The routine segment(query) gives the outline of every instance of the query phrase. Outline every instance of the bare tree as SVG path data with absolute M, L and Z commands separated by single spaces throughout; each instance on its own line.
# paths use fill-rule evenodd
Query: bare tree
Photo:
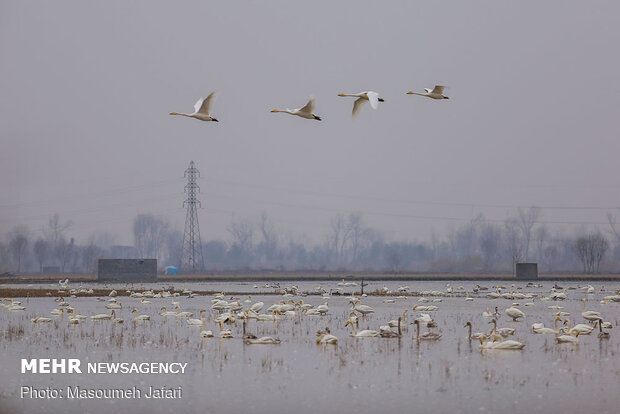
M 21 271 L 22 262 L 24 258 L 28 244 L 29 232 L 27 228 L 22 226 L 18 226 L 11 231 L 8 236 L 8 245 L 9 251 L 13 259 L 17 274 Z
M 515 271 L 516 267 L 516 263 L 520 262 L 523 258 L 523 248 L 520 235 L 519 223 L 517 219 L 513 218 L 510 218 L 504 221 L 505 233 L 505 247 L 506 251 L 511 259 L 513 272 Z
M 349 242 L 351 249 L 351 261 L 356 262 L 358 258 L 358 252 L 360 241 L 361 234 L 362 230 L 362 216 L 358 213 L 351 213 L 348 217 L 346 223 L 345 230 L 345 234 Z
M 0 243 L 0 273 L 8 272 L 10 269 L 9 265 L 10 261 L 10 254 L 9 249 L 7 245 L 1 242 Z
M 52 245 L 62 238 L 64 234 L 64 231 L 70 228 L 72 224 L 72 221 L 61 222 L 59 214 L 56 213 L 49 218 L 48 223 L 48 227 L 42 230 L 50 242 L 51 240 Z
M 167 252 L 167 261 L 168 265 L 172 265 L 177 267 L 181 267 L 182 255 L 182 244 L 184 235 L 182 231 L 178 230 L 169 230 L 166 236 L 165 244 Z M 208 256 L 206 256 L 206 260 L 210 260 Z
M 331 220 L 330 224 L 331 228 L 330 243 L 336 258 L 336 262 L 340 264 L 341 258 L 341 251 L 340 247 L 345 243 L 346 243 L 346 239 L 343 234 L 345 230 L 345 219 L 343 214 L 338 214 Z
M 495 225 L 489 224 L 485 224 L 481 226 L 480 235 L 480 249 L 484 263 L 483 267 L 485 271 L 492 271 L 494 266 L 494 261 L 498 258 L 501 245 L 501 231 Z
M 69 242 L 63 237 L 56 241 L 55 248 L 55 255 L 59 262 L 61 272 L 65 272 L 67 265 L 73 258 L 75 251 L 75 239 L 71 238 Z
M 541 212 L 541 207 L 532 206 L 527 210 L 518 209 L 518 219 L 517 223 L 522 232 L 523 237 L 524 251 L 524 256 L 526 262 L 528 260 L 531 237 L 532 228 L 537 221 L 540 216 Z
M 536 229 L 534 237 L 536 242 L 536 248 L 539 262 L 543 262 L 545 258 L 545 246 L 547 241 L 549 237 L 549 231 L 546 226 L 542 225 Z
M 102 249 L 95 243 L 94 237 L 90 237 L 89 243 L 82 251 L 82 258 L 84 267 L 87 273 L 91 274 L 95 273 L 96 267 L 97 259 L 101 257 L 102 253 Z
M 262 212 L 259 218 L 259 229 L 263 238 L 257 248 L 259 254 L 262 259 L 266 261 L 272 260 L 276 257 L 278 240 L 276 232 L 273 225 L 266 212 Z
M 597 231 L 578 237 L 573 247 L 575 252 L 582 264 L 584 273 L 598 273 L 600 264 L 605 254 L 609 247 L 609 241 L 598 231 Z
M 239 265 L 248 265 L 251 261 L 254 232 L 254 228 L 253 224 L 246 220 L 238 220 L 233 222 L 227 227 L 227 231 L 233 236 L 233 242 L 229 250 L 229 255 L 233 263 Z
M 33 244 L 33 251 L 39 265 L 39 270 L 42 274 L 43 265 L 48 256 L 50 252 L 50 244 L 46 239 L 40 238 Z
M 169 227 L 168 222 L 164 219 L 151 214 L 139 214 L 134 220 L 133 226 L 135 245 L 141 258 L 152 258 L 161 259 L 163 246 L 165 242 Z
M 617 243 L 620 242 L 620 229 L 617 228 L 617 220 L 616 216 L 611 213 L 607 213 L 607 217 L 610 228 L 610 231 Z

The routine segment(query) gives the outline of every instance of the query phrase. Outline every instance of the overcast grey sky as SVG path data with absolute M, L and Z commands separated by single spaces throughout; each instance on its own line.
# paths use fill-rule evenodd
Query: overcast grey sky
M 606 213 L 620 207 L 619 119 L 620 109 L 619 3 L 614 1 L 448 1 L 310 1 L 42 1 L 0 0 L 0 235 L 21 223 L 38 231 L 55 212 L 74 223 L 70 231 L 82 243 L 93 233 L 106 232 L 117 235 L 117 243 L 131 244 L 131 222 L 137 213 L 162 214 L 183 229 L 183 173 L 192 159 L 202 173 L 200 222 L 203 239 L 228 238 L 225 228 L 233 216 L 253 218 L 265 210 L 279 228 L 318 242 L 328 230 L 330 218 L 339 212 L 361 212 L 365 223 L 396 239 L 428 239 L 433 231 L 440 235 L 482 211 L 488 219 L 503 220 L 519 206 L 543 206 L 543 222 L 604 223 Z M 169 116 L 170 111 L 191 112 L 196 99 L 218 90 L 213 112 L 219 124 Z M 351 119 L 352 100 L 336 94 L 375 90 L 387 101 L 375 112 L 367 106 L 356 120 Z M 303 106 L 312 94 L 322 123 L 270 112 L 274 108 Z M 436 84 L 446 84 L 450 100 L 438 101 L 404 94 L 409 90 L 421 91 Z

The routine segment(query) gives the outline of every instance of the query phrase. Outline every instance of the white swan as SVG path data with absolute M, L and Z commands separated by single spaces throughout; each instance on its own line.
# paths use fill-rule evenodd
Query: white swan
M 595 311 L 587 311 L 586 308 L 586 299 L 584 298 L 582 299 L 583 303 L 583 310 L 582 314 L 581 314 L 584 319 L 591 321 L 596 321 L 602 318 L 600 313 Z
M 471 340 L 472 339 L 478 339 L 485 334 L 481 332 L 476 333 L 472 333 L 472 326 L 471 322 L 468 321 L 464 326 L 469 328 L 468 335 L 467 339 Z
M 437 306 L 433 305 L 424 306 L 418 305 L 414 305 L 413 307 L 413 311 L 425 312 L 432 311 L 437 311 L 439 308 Z
M 160 310 L 164 310 L 162 311 L 164 312 L 160 313 L 160 316 L 166 317 L 175 316 L 177 315 L 177 312 L 173 311 L 168 311 L 166 307 L 164 306 L 162 306 Z
M 495 335 L 493 338 L 494 342 L 489 342 L 488 336 L 484 335 L 479 338 L 481 344 L 479 348 L 482 349 L 488 349 L 511 350 L 517 350 L 524 349 L 525 345 L 517 341 L 512 340 L 508 340 L 504 341 L 500 335 Z M 499 338 L 499 343 L 494 341 Z
M 364 316 L 370 313 L 374 313 L 375 312 L 373 308 L 367 305 L 362 305 L 364 304 L 357 303 L 354 307 L 353 309 L 356 311 L 360 312 Z
M 531 325 L 531 332 L 535 334 L 555 334 L 559 333 L 559 330 L 556 323 L 562 319 L 560 317 L 556 317 L 554 320 L 554 327 L 555 329 L 543 327 L 545 326 L 541 323 L 536 323 Z
M 582 335 L 588 335 L 596 328 L 599 321 L 597 320 L 593 326 L 591 326 L 584 324 L 578 324 L 573 327 L 571 327 L 571 322 L 569 319 L 565 319 L 563 324 L 568 324 L 568 330 L 570 334 L 577 332 Z
M 435 86 L 432 90 L 425 88 L 426 93 L 419 93 L 411 91 L 407 92 L 407 94 L 413 94 L 428 97 L 430 98 L 439 100 L 440 99 L 449 99 L 449 97 L 443 95 L 445 87 L 446 86 L 436 85 Z
M 352 327 L 352 331 L 350 335 L 352 337 L 362 338 L 369 337 L 376 337 L 380 335 L 381 334 L 377 331 L 371 330 L 365 330 L 359 331 L 358 328 L 357 323 L 357 319 L 352 319 L 354 320 L 348 319 L 345 324 L 345 327 L 349 325 L 349 323 Z
M 223 321 L 221 321 L 219 322 L 220 328 L 219 337 L 228 339 L 228 338 L 233 338 L 231 330 L 224 329 L 224 326 Z
M 26 309 L 24 306 L 21 306 L 19 301 L 15 301 L 12 299 L 10 299 L 11 304 L 6 308 L 10 311 L 22 311 Z
M 516 329 L 512 328 L 497 328 L 497 322 L 495 318 L 488 323 L 495 325 L 494 326 L 491 331 L 491 334 L 497 334 L 503 337 L 507 336 L 514 335 Z
M 513 306 L 513 307 L 508 308 L 505 310 L 505 314 L 512 318 L 515 322 L 519 318 L 523 318 L 526 316 L 525 315 L 522 311 L 518 309 Z
M 205 319 L 202 315 L 204 311 L 205 313 L 205 309 L 201 309 L 199 314 L 201 318 L 202 319 L 187 319 L 187 324 L 191 326 L 203 326 L 204 324 Z
M 53 321 L 51 320 L 53 319 L 44 317 L 36 316 L 35 318 L 31 319 L 31 322 L 34 323 L 48 323 Z
M 143 321 L 150 320 L 150 316 L 148 315 L 143 314 L 139 314 L 132 320 L 137 321 Z M 134 308 L 132 309 L 132 313 L 138 313 L 138 309 Z
M 438 340 L 441 338 L 442 334 L 429 331 L 420 334 L 420 321 L 416 319 L 413 323 L 417 326 L 416 333 L 416 340 Z
M 317 344 L 337 344 L 339 339 L 335 336 L 328 333 L 322 333 L 317 336 L 316 341 Z
M 109 314 L 95 314 L 97 315 L 90 316 L 91 320 L 110 320 L 113 318 L 114 314 L 114 310 L 111 310 L 113 311 Z
M 203 121 L 211 121 L 218 122 L 218 120 L 214 118 L 210 115 L 213 103 L 215 96 L 215 92 L 212 92 L 206 99 L 204 98 L 199 99 L 194 106 L 195 112 L 191 114 L 179 113 L 175 112 L 171 112 L 170 115 L 179 115 L 189 117 Z
M 577 331 L 573 331 L 568 335 L 562 335 L 558 336 L 555 338 L 557 343 L 567 343 L 578 344 L 579 342 L 578 337 L 581 333 Z
M 384 99 L 379 97 L 379 94 L 373 91 L 366 91 L 355 94 L 347 94 L 341 93 L 337 96 L 344 97 L 355 97 L 359 98 L 355 100 L 352 112 L 352 116 L 356 117 L 365 102 L 369 102 L 372 108 L 376 110 L 379 102 L 384 102 Z
M 398 332 L 395 332 L 391 330 L 389 325 L 380 327 L 380 336 L 384 338 L 387 338 L 402 337 L 402 333 L 401 326 L 402 316 L 400 316 L 397 322 Z
M 312 316 L 319 316 L 322 314 L 317 310 L 319 309 L 305 309 L 301 311 L 304 312 L 305 315 Z
M 322 305 L 317 306 L 316 310 L 322 315 L 325 315 L 329 310 L 328 306 L 328 302 L 326 302 Z
M 306 119 L 312 119 L 316 120 L 321 121 L 321 118 L 313 113 L 315 106 L 315 101 L 312 97 L 305 106 L 301 108 L 295 109 L 288 109 L 282 110 L 274 109 L 270 111 L 275 113 L 280 112 L 289 114 L 299 116 Z
M 266 337 L 262 337 L 257 339 L 251 339 L 249 338 L 244 340 L 245 345 L 246 344 L 280 344 L 281 342 L 280 338 L 275 338 L 267 336 Z
M 202 330 L 200 334 L 202 338 L 210 338 L 214 336 L 212 331 L 210 330 Z
M 388 326 L 393 328 L 399 326 L 399 320 L 391 320 L 388 322 Z M 403 320 L 404 322 L 406 311 L 408 310 L 404 309 L 401 315 L 401 320 Z

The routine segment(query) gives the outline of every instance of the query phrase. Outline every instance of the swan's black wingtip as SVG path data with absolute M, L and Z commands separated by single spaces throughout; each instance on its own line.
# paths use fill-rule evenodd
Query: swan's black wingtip
M 378 98 L 378 101 L 381 102 L 385 102 L 383 98 Z
M 314 115 L 314 119 L 320 121 L 322 120 L 321 117 Z

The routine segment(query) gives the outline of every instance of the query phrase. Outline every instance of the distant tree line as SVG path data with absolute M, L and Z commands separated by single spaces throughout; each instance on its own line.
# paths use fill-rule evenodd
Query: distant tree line
M 418 241 L 413 239 L 404 241 L 387 240 L 383 233 L 364 225 L 362 214 L 336 214 L 327 225 L 323 242 L 312 243 L 277 228 L 267 214 L 263 213 L 254 219 L 247 218 L 235 219 L 228 225 L 229 240 L 208 240 L 202 244 L 206 272 L 246 271 L 251 272 L 423 272 L 458 273 L 510 273 L 517 262 L 538 261 L 540 272 L 577 272 L 592 273 L 620 271 L 620 233 L 614 215 L 608 214 L 609 225 L 604 234 L 599 228 L 581 229 L 571 234 L 550 230 L 540 219 L 543 211 L 537 207 L 518 209 L 516 214 L 500 222 L 487 220 L 481 214 L 465 224 L 451 228 L 442 239 L 432 235 L 431 240 Z M 86 242 L 78 243 L 70 234 L 72 222 L 63 222 L 57 214 L 51 217 L 46 227 L 36 232 L 22 226 L 14 227 L 0 242 L 0 273 L 41 273 L 50 272 L 95 274 L 98 258 L 157 258 L 161 270 L 168 265 L 181 267 L 183 231 L 171 227 L 167 218 L 150 214 L 138 214 L 133 222 L 134 246 L 119 246 L 114 244 L 114 237 L 109 235 L 93 235 Z

